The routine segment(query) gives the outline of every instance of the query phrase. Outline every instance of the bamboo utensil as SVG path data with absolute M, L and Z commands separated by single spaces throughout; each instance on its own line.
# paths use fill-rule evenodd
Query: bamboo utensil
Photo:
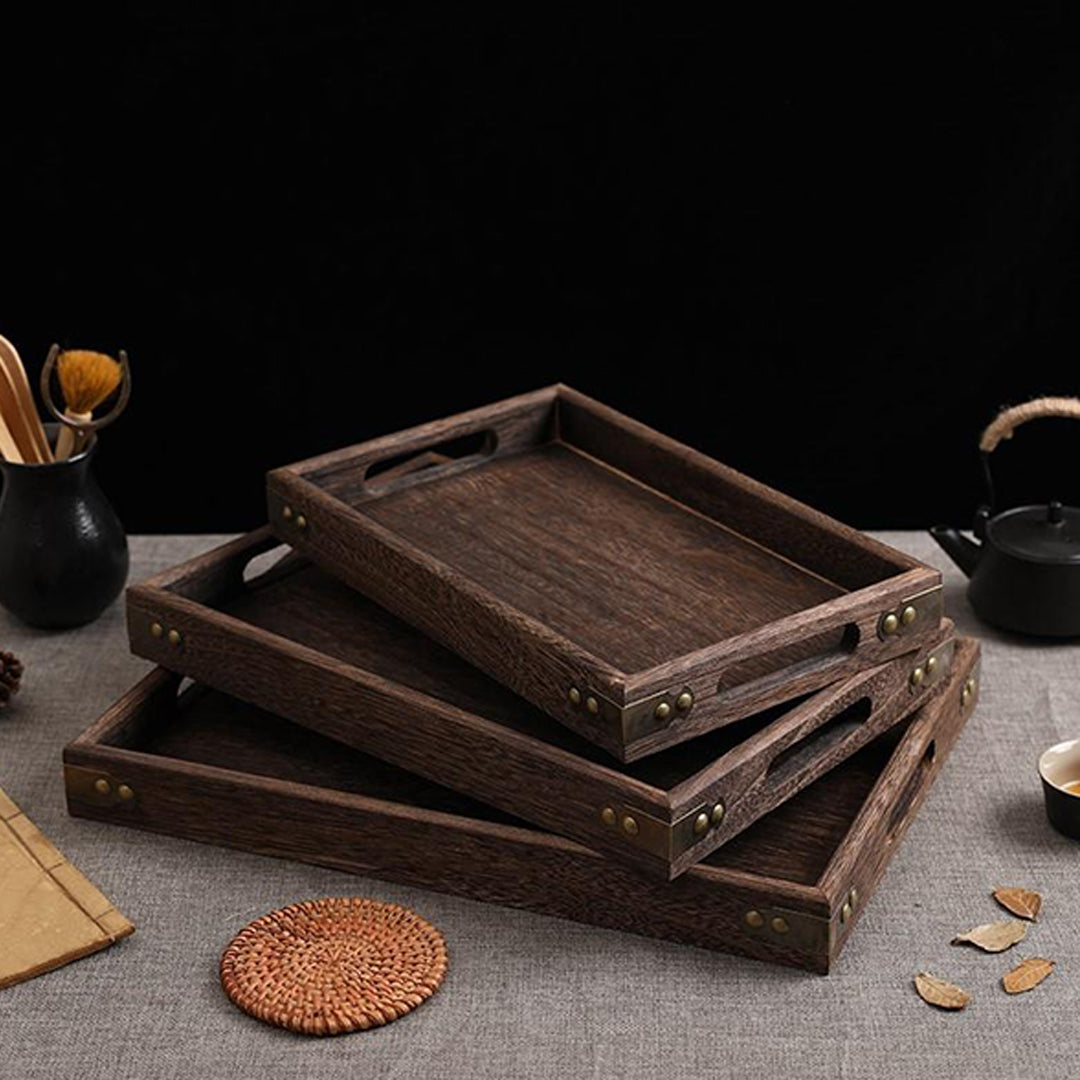
M 42 460 L 32 435 L 14 384 L 5 365 L 0 365 L 0 410 L 18 449 L 19 460 L 29 464 L 41 464 Z
M 47 407 L 63 426 L 57 440 L 56 460 L 64 460 L 80 447 L 90 433 L 113 421 L 125 407 L 130 393 L 130 372 L 126 352 L 120 350 L 118 362 L 105 354 L 87 350 L 61 350 L 55 343 L 50 349 L 41 377 L 41 391 Z M 54 367 L 57 372 L 65 404 L 63 414 L 58 410 L 53 400 L 50 379 Z M 116 404 L 106 415 L 95 420 L 92 412 L 120 387 L 120 394 Z
M 0 413 L 0 453 L 6 461 L 16 463 L 23 463 L 23 457 L 1 410 Z
M 130 566 L 124 528 L 94 479 L 92 470 L 93 440 L 80 447 L 80 439 L 115 418 L 128 401 L 127 357 L 121 354 L 121 363 L 97 353 L 74 352 L 60 374 L 68 411 L 61 415 L 53 402 L 50 379 L 62 352 L 54 345 L 42 373 L 41 392 L 46 407 L 62 422 L 55 459 L 44 455 L 34 432 L 41 422 L 23 406 L 34 407 L 20 362 L 13 349 L 0 358 L 0 465 L 0 606 L 27 624 L 48 630 L 82 625 L 98 617 L 123 589 Z M 117 404 L 96 420 L 92 411 L 112 394 Z M 0 930 L 3 923 L 3 891 L 0 887 Z
M 36 463 L 49 463 L 54 459 L 34 401 L 24 366 L 17 350 L 9 340 L 0 335 L 0 368 L 5 369 L 23 420 L 23 426 L 33 445 Z

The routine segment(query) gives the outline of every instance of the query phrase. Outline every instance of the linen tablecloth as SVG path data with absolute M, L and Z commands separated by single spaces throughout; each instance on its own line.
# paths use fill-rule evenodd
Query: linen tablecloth
M 26 664 L 23 691 L 0 719 L 0 784 L 61 850 L 137 924 L 136 935 L 93 957 L 0 993 L 0 1077 L 120 1080 L 124 1078 L 355 1077 L 585 1080 L 715 1076 L 904 1078 L 1066 1076 L 1080 1063 L 1080 849 L 1047 826 L 1034 764 L 1042 747 L 1080 733 L 1080 645 L 1029 642 L 980 626 L 967 606 L 962 579 L 927 537 L 897 532 L 881 538 L 946 570 L 946 609 L 962 632 L 980 636 L 984 650 L 981 702 L 831 975 L 824 977 L 330 871 L 74 819 L 65 813 L 60 750 L 151 666 L 127 653 L 121 602 L 90 627 L 57 635 L 26 630 L 0 611 L 0 648 L 12 649 Z M 303 898 L 356 893 L 410 905 L 443 930 L 452 962 L 443 990 L 413 1014 L 383 1029 L 329 1040 L 305 1039 L 266 1027 L 231 1007 L 218 984 L 217 964 L 222 949 L 238 928 L 271 909 Z M 948 944 L 954 933 L 1004 915 L 989 898 L 994 886 L 1016 884 L 1044 893 L 1044 915 L 1019 947 L 998 957 Z M 132 582 L 206 549 L 222 537 L 146 537 L 132 539 Z M 975 995 L 966 1012 L 944 1015 L 919 1001 L 911 979 L 921 969 L 949 978 Z M 1023 954 L 1056 959 L 1056 972 L 1031 994 L 1009 998 L 999 979 Z

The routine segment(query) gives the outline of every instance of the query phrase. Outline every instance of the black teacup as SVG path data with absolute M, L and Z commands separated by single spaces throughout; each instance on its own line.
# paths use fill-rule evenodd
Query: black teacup
M 1060 832 L 1073 839 L 1080 839 L 1080 739 L 1072 739 L 1050 747 L 1040 757 L 1038 767 L 1043 787 L 1048 818 L 1053 826 Z

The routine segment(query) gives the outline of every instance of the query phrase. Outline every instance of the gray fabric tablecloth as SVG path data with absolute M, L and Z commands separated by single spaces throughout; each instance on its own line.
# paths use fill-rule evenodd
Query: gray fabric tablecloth
M 1042 747 L 1080 733 L 1080 646 L 1027 643 L 979 626 L 967 607 L 962 581 L 926 537 L 894 533 L 884 538 L 947 571 L 947 612 L 985 645 L 981 703 L 831 976 L 822 977 L 329 871 L 71 819 L 64 810 L 60 749 L 150 667 L 127 654 L 121 604 L 91 627 L 59 635 L 27 631 L 0 613 L 0 644 L 23 657 L 28 671 L 15 707 L 0 715 L 0 784 L 70 858 L 137 924 L 137 934 L 107 951 L 0 993 L 0 1077 L 27 1078 L 279 1077 L 516 1078 L 755 1076 L 909 1078 L 924 1074 L 989 1077 L 1066 1076 L 1080 1064 L 1080 903 L 1077 847 L 1046 824 L 1034 763 Z M 264 1026 L 233 1009 L 219 988 L 219 953 L 235 931 L 265 911 L 302 898 L 356 892 L 412 906 L 444 930 L 452 955 L 444 988 L 417 1012 L 381 1030 L 329 1040 L 302 1039 Z M 1032 886 L 1045 894 L 1044 917 L 1018 948 L 998 957 L 949 946 L 954 933 L 1001 915 L 988 893 L 1002 883 Z M 212 537 L 135 538 L 132 581 L 212 546 Z M 958 982 L 975 995 L 964 1014 L 942 1014 L 923 1004 L 912 991 L 912 975 L 924 969 Z M 1006 997 L 999 979 L 1021 954 L 1053 957 L 1060 966 L 1045 984 L 1026 996 Z

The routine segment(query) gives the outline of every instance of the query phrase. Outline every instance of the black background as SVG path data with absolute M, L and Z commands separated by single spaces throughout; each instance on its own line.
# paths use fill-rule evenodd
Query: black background
M 858 526 L 898 528 L 967 520 L 980 496 L 976 436 L 1000 406 L 1043 393 L 1078 392 L 1080 57 L 1072 30 L 1055 5 L 947 24 L 906 7 L 797 18 L 784 8 L 699 22 L 674 5 L 649 5 L 636 14 L 604 5 L 472 9 L 301 3 L 252 6 L 146 3 L 110 14 L 94 4 L 50 21 L 16 43 L 9 36 L 2 179 L 5 197 L 0 330 L 19 346 L 33 378 L 50 343 L 130 352 L 136 377 L 131 408 L 102 438 L 97 472 L 130 531 L 228 531 L 259 523 L 264 469 L 560 379 Z M 1029 428 L 999 452 L 1004 500 L 1080 497 L 1075 426 L 1051 420 Z

